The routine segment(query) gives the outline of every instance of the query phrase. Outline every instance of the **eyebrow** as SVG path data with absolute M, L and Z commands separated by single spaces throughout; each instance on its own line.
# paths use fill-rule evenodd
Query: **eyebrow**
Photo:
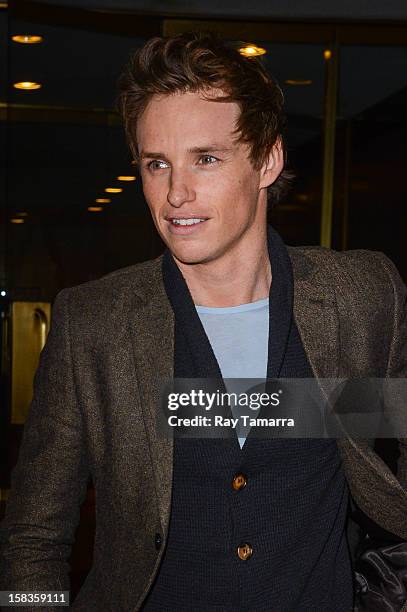
M 222 152 L 228 152 L 232 151 L 232 147 L 228 147 L 215 143 L 204 146 L 200 146 L 192 147 L 187 150 L 188 153 L 197 153 Z M 140 159 L 147 158 L 164 158 L 167 156 L 161 152 L 151 152 L 142 150 L 140 154 Z

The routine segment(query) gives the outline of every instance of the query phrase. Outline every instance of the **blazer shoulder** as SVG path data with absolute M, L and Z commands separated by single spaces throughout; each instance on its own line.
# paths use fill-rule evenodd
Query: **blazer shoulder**
M 84 339 L 88 340 L 109 335 L 109 330 L 115 331 L 125 322 L 129 312 L 144 305 L 162 286 L 161 257 L 117 270 L 97 279 L 64 289 L 57 294 L 52 309 L 52 324 L 61 319 L 68 319 L 73 334 L 79 334 Z
M 109 273 L 97 279 L 85 282 L 78 285 L 66 288 L 60 291 L 56 298 L 60 300 L 67 296 L 71 299 L 95 299 L 99 298 L 106 302 L 113 300 L 119 295 L 127 294 L 134 294 L 143 299 L 153 290 L 155 285 L 161 279 L 161 265 L 162 255 L 155 259 L 149 260 L 119 269 Z
M 340 251 L 320 246 L 302 246 L 298 247 L 287 247 L 295 269 L 301 273 L 305 270 L 309 279 L 318 275 L 328 283 L 343 284 L 351 284 L 360 291 L 375 289 L 380 289 L 386 290 L 393 289 L 394 282 L 402 282 L 396 267 L 389 257 L 380 251 L 375 251 L 364 249 L 356 249 Z
M 287 246 L 288 250 L 291 255 L 297 259 L 302 258 L 311 262 L 316 266 L 320 267 L 333 266 L 346 266 L 350 267 L 368 266 L 379 260 L 390 260 L 383 252 L 364 249 L 356 249 L 340 251 L 334 249 L 321 246 Z

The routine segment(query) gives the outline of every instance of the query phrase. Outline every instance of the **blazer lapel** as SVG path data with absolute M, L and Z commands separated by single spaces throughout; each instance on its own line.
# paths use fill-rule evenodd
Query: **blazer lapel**
M 326 285 L 316 272 L 314 266 L 302 253 L 298 253 L 294 248 L 288 247 L 288 251 L 293 265 L 294 285 L 294 316 L 303 345 L 309 359 L 314 375 L 318 378 L 337 378 L 339 374 L 340 352 L 339 322 L 334 287 Z
M 130 313 L 130 327 L 139 392 L 139 403 L 144 419 L 146 431 L 149 441 L 157 494 L 157 502 L 163 530 L 166 534 L 169 521 L 171 500 L 173 463 L 173 439 L 160 432 L 157 426 L 157 415 L 160 408 L 160 385 L 165 380 L 173 380 L 174 344 L 174 316 L 163 286 L 161 271 L 161 257 L 152 262 L 138 288 L 139 297 L 144 301 Z

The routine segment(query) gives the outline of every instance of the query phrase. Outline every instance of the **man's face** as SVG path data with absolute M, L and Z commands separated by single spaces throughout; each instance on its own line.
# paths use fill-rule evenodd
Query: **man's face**
M 199 93 L 178 93 L 173 95 L 153 97 L 139 120 L 137 127 L 137 140 L 144 194 L 159 234 L 175 257 L 184 264 L 205 263 L 220 259 L 244 243 L 265 224 L 266 212 L 266 190 L 261 188 L 261 170 L 254 170 L 248 157 L 249 145 L 234 142 L 236 135 L 232 135 L 240 110 L 236 103 L 223 103 L 204 100 Z

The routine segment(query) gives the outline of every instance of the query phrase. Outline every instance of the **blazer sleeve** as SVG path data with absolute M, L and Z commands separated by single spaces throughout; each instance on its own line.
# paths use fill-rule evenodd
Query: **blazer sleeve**
M 12 473 L 10 497 L 7 504 L 5 517 L 0 527 L 0 590 L 31 591 L 69 590 L 69 567 L 68 560 L 80 514 L 80 506 L 85 497 L 89 472 L 82 415 L 76 398 L 69 328 L 68 302 L 69 290 L 63 290 L 56 298 L 52 312 L 52 323 L 35 377 L 33 398 L 25 426 L 17 464 Z
M 354 612 L 368 612 L 372 610 L 389 610 L 407 612 L 407 587 L 406 578 L 407 560 L 407 542 L 382 529 L 364 514 L 362 520 L 355 519 L 364 527 L 365 538 L 360 542 L 356 552 L 355 573 L 355 599 Z M 380 264 L 385 270 L 390 283 L 390 294 L 387 288 L 383 299 L 390 301 L 392 292 L 391 310 L 392 316 L 392 332 L 385 378 L 407 379 L 407 288 L 392 261 L 382 253 L 377 253 Z M 398 436 L 399 454 L 397 469 L 397 477 L 403 488 L 407 491 L 407 437 Z M 401 421 L 404 433 L 407 420 L 407 402 L 404 397 L 404 381 L 402 381 L 400 402 L 400 392 L 395 392 L 397 410 L 402 410 Z
M 396 267 L 390 259 L 382 253 L 380 253 L 380 260 L 390 279 L 393 292 L 393 331 L 388 360 L 386 377 L 391 378 L 407 378 L 407 288 L 400 275 Z M 407 438 L 403 437 L 398 437 L 399 447 L 399 456 L 397 470 L 397 475 L 398 479 L 405 489 L 407 489 Z M 404 431 L 407 420 L 407 397 L 406 404 L 403 408 L 402 422 Z

